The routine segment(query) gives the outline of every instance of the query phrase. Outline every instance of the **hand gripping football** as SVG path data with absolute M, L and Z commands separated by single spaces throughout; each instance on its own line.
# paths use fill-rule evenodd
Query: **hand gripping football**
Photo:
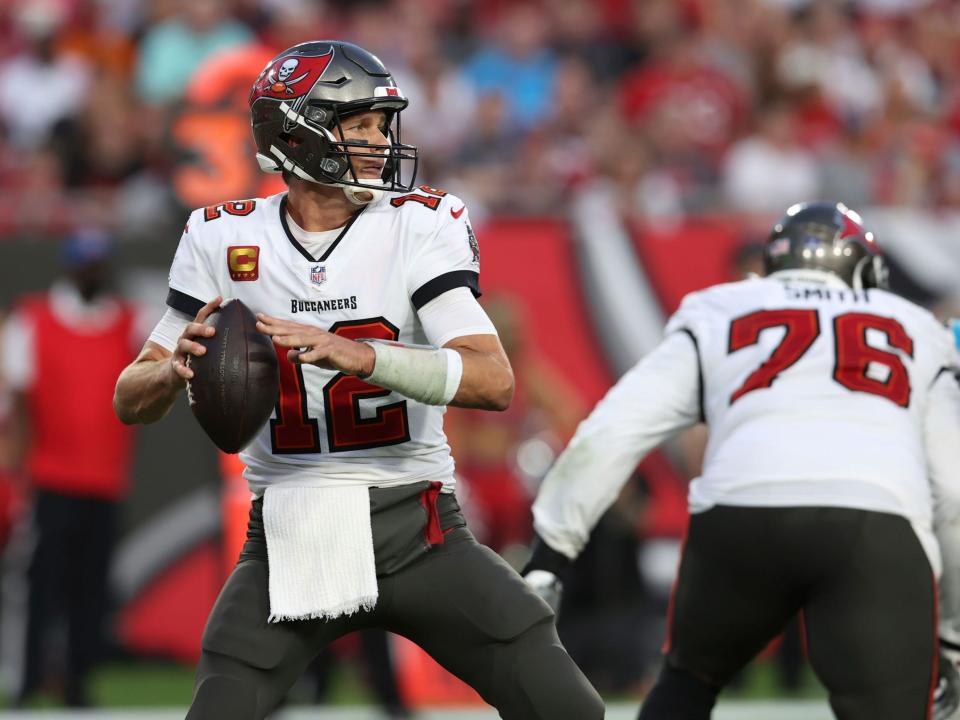
M 271 339 L 256 330 L 256 317 L 240 300 L 231 300 L 213 313 L 206 322 L 217 330 L 213 337 L 195 338 L 208 349 L 203 356 L 192 356 L 188 359 L 195 376 L 187 383 L 187 398 L 197 421 L 217 447 L 228 453 L 236 453 L 248 444 L 271 415 L 278 399 L 279 379 L 276 352 Z

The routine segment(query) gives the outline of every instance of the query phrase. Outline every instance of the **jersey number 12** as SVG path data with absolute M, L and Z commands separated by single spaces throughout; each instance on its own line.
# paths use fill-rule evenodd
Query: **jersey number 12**
M 368 383 L 354 376 L 338 373 L 322 388 L 328 451 L 335 452 L 366 449 L 402 443 L 410 439 L 406 400 L 377 407 L 372 417 L 361 417 L 360 401 L 389 395 L 391 391 Z M 277 454 L 323 453 L 317 420 L 308 415 L 307 397 L 302 366 L 287 360 L 287 349 L 277 346 L 280 386 L 275 419 L 270 420 L 272 451 Z M 369 319 L 334 323 L 329 332 L 352 339 L 369 338 L 397 340 L 399 330 L 383 317 Z

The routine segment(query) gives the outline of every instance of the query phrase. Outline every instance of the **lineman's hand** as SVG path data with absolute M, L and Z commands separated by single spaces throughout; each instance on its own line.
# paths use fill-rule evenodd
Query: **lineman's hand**
M 221 305 L 222 298 L 218 296 L 202 307 L 195 317 L 194 321 L 188 324 L 178 340 L 177 345 L 170 359 L 172 385 L 182 386 L 184 382 L 193 378 L 194 374 L 189 362 L 190 357 L 203 355 L 207 351 L 204 346 L 194 340 L 199 337 L 212 337 L 215 333 L 215 329 L 211 326 L 205 324 L 205 320 Z
M 562 599 L 563 585 L 561 580 L 551 572 L 544 570 L 535 570 L 528 571 L 524 576 L 524 579 L 537 595 L 547 603 L 553 610 L 555 614 L 559 614 L 559 609 Z
M 560 577 L 571 564 L 571 560 L 549 546 L 539 535 L 535 533 L 531 556 L 525 567 L 521 571 L 521 575 L 534 591 L 539 596 L 558 614 L 562 598 L 563 584 Z
M 270 336 L 274 343 L 282 347 L 290 348 L 287 357 L 291 362 L 315 365 L 322 368 L 334 370 L 361 377 L 369 376 L 374 369 L 375 355 L 373 348 L 366 343 L 355 341 L 326 331 L 317 327 L 272 317 L 262 313 L 257 313 L 257 330 Z
M 957 653 L 948 651 L 941 647 L 938 662 L 938 674 L 937 683 L 934 690 L 934 698 L 932 720 L 956 720 L 960 715 L 960 677 L 955 660 Z

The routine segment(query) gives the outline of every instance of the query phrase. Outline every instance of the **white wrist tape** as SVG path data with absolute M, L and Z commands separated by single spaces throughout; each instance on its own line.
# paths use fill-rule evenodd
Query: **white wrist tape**
M 451 402 L 460 386 L 463 369 L 462 358 L 459 352 L 451 349 L 416 347 L 376 340 L 363 340 L 373 347 L 376 357 L 374 369 L 370 376 L 364 379 L 373 384 L 396 391 L 407 397 L 422 403 L 432 405 L 446 405 Z

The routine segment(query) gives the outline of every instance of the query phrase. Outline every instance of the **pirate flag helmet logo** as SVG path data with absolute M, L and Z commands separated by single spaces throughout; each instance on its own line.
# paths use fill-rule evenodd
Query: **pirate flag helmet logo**
M 333 56 L 332 47 L 327 53 L 313 57 L 281 57 L 272 61 L 263 72 L 255 85 L 251 94 L 251 100 L 255 96 L 269 97 L 279 99 L 293 99 L 306 95 L 322 76 Z

